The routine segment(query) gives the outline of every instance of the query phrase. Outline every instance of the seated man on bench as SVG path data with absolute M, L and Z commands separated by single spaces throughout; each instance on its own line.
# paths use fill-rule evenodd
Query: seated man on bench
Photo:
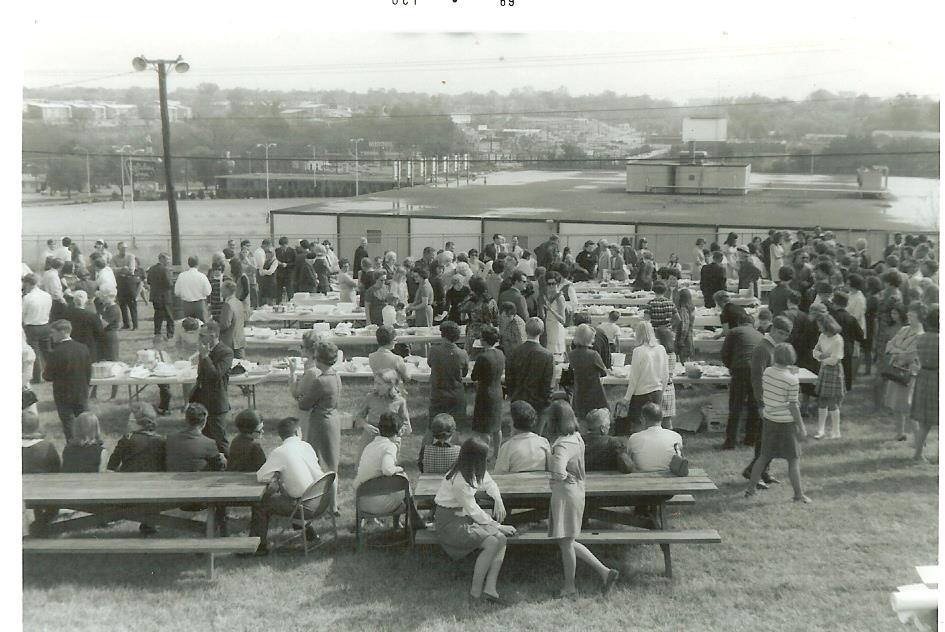
M 581 434 L 585 444 L 585 470 L 590 471 L 618 471 L 626 474 L 634 471 L 634 465 L 626 441 L 608 434 L 611 422 L 609 409 L 604 408 L 591 410 L 586 416 L 583 424 L 584 430 Z
M 682 457 L 682 438 L 677 432 L 662 428 L 662 408 L 658 405 L 651 402 L 644 405 L 640 414 L 646 429 L 631 435 L 627 441 L 630 456 L 637 472 L 658 472 L 678 469 L 685 461 Z M 656 521 L 655 504 L 636 505 L 635 512 L 642 520 L 641 526 L 651 529 L 661 527 Z M 670 496 L 664 496 L 662 500 L 667 500 Z

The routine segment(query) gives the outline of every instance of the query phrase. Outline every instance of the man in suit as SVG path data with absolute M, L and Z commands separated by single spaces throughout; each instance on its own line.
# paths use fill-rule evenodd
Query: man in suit
M 830 313 L 840 326 L 844 349 L 844 356 L 841 361 L 844 372 L 845 387 L 848 393 L 852 389 L 855 370 L 854 366 L 855 344 L 858 343 L 862 347 L 865 343 L 865 335 L 856 318 L 847 311 L 849 300 L 849 294 L 838 290 L 834 292 L 831 301 L 832 309 L 828 308 Z
M 169 257 L 165 252 L 158 255 L 158 262 L 148 269 L 146 279 L 150 289 L 150 296 L 154 309 L 154 335 L 160 334 L 162 323 L 166 322 L 166 337 L 169 339 L 174 337 L 174 322 L 171 309 L 173 292 L 173 284 L 170 270 L 168 266 Z
M 701 271 L 700 284 L 700 289 L 704 295 L 705 306 L 710 308 L 715 307 L 713 296 L 718 290 L 726 290 L 726 271 L 722 262 L 724 258 L 724 254 L 720 251 L 716 251 L 712 253 L 712 261 L 704 266 Z
M 521 270 L 516 270 L 511 274 L 510 281 L 510 286 L 500 292 L 497 301 L 499 305 L 506 302 L 510 302 L 516 306 L 516 312 L 525 322 L 528 318 L 528 310 L 526 302 L 522 292 L 525 288 L 527 282 L 525 274 Z
M 723 363 L 729 370 L 731 377 L 729 388 L 729 408 L 725 440 L 721 446 L 722 450 L 735 449 L 738 435 L 740 411 L 744 408 L 748 411 L 743 444 L 754 447 L 756 437 L 761 431 L 758 405 L 752 387 L 751 361 L 754 350 L 763 340 L 763 336 L 754 326 L 752 317 L 742 311 L 737 317 L 737 326 L 729 330 L 724 340 L 720 355 Z
M 87 293 L 83 290 L 77 290 L 73 295 L 73 305 L 66 307 L 64 317 L 72 326 L 71 339 L 85 345 L 89 352 L 90 362 L 94 362 L 98 359 L 100 351 L 104 342 L 104 329 L 101 319 L 97 314 L 86 309 L 88 298 Z
M 296 250 L 288 245 L 288 238 L 284 236 L 279 239 L 279 246 L 275 251 L 275 256 L 279 262 L 276 275 L 277 288 L 279 292 L 281 302 L 281 294 L 284 289 L 287 297 L 290 301 L 295 291 L 296 269 Z
M 217 318 L 220 328 L 220 340 L 222 344 L 232 350 L 234 358 L 242 358 L 245 345 L 244 328 L 244 304 L 236 298 L 236 284 L 231 280 L 225 280 L 221 286 L 221 296 L 223 300 L 223 305 Z
M 189 401 L 202 404 L 208 410 L 208 418 L 202 432 L 206 436 L 215 440 L 219 452 L 227 456 L 229 444 L 225 432 L 225 426 L 230 406 L 227 393 L 228 377 L 234 358 L 233 351 L 220 341 L 220 325 L 212 321 L 204 325 L 200 332 L 199 360 L 195 387 Z
M 548 240 L 535 248 L 534 252 L 538 266 L 550 269 L 550 266 L 560 260 L 559 243 L 559 239 L 557 234 L 552 234 Z
M 362 270 L 362 260 L 370 257 L 367 247 L 368 241 L 366 237 L 362 237 L 357 248 L 356 249 L 351 263 L 351 267 L 354 278 L 357 278 Z
M 137 297 L 140 281 L 137 272 L 138 263 L 134 254 L 128 252 L 124 242 L 118 242 L 117 247 L 119 253 L 112 258 L 111 266 L 115 274 L 117 285 L 117 301 L 120 308 L 123 324 L 122 329 L 138 329 Z
M 502 245 L 504 240 L 503 236 L 500 234 L 493 234 L 492 243 L 485 245 L 482 251 L 482 261 L 494 261 L 498 258 L 498 254 L 503 251 Z
M 549 404 L 554 370 L 554 355 L 538 342 L 545 329 L 541 319 L 533 317 L 526 321 L 526 341 L 519 345 L 507 360 L 505 377 L 509 401 L 526 401 L 534 408 L 539 417 L 535 430 L 536 434 L 543 434 L 547 422 L 543 414 Z
M 91 362 L 89 350 L 85 346 L 71 338 L 72 326 L 68 320 L 61 319 L 51 323 L 50 330 L 53 347 L 48 356 L 43 378 L 53 383 L 53 397 L 63 427 L 63 431 L 67 442 L 72 438 L 72 420 L 86 410 L 91 376 Z

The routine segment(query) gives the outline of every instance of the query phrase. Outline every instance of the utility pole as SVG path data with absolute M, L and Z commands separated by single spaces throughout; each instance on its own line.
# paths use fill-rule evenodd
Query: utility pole
M 158 74 L 160 110 L 162 130 L 162 138 L 169 221 L 171 237 L 171 250 L 172 264 L 181 265 L 180 227 L 173 182 L 173 176 L 171 159 L 170 130 L 167 100 L 167 70 L 169 66 L 179 73 L 183 73 L 189 71 L 189 65 L 179 56 L 174 60 L 150 60 L 141 55 L 132 60 L 133 67 L 138 71 L 142 71 L 151 66 L 155 68 Z
M 269 149 L 278 145 L 275 143 L 261 143 L 256 145 L 259 147 L 263 147 L 265 151 L 265 168 L 266 180 L 265 178 L 266 188 L 267 211 L 271 211 L 270 200 L 270 181 L 269 158 Z
M 355 168 L 355 183 L 356 187 L 355 194 L 356 198 L 359 194 L 359 170 L 358 147 L 358 143 L 365 140 L 362 138 L 358 138 L 356 139 L 350 139 L 349 142 L 354 142 Z

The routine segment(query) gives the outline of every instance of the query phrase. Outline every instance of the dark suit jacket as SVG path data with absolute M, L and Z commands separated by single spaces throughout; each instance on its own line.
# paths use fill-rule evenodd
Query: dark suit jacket
M 234 358 L 233 351 L 220 341 L 206 357 L 199 360 L 195 387 L 189 401 L 203 404 L 207 408 L 209 415 L 219 415 L 230 410 L 227 391 L 229 372 Z
M 844 359 L 852 359 L 854 352 L 854 343 L 858 342 L 862 344 L 865 342 L 865 335 L 857 320 L 845 309 L 836 309 L 829 311 L 837 322 L 841 329 L 841 334 L 844 344 Z
M 88 348 L 82 343 L 69 339 L 54 345 L 51 352 L 47 356 L 44 374 L 44 379 L 53 383 L 53 393 L 55 404 L 83 405 L 87 403 L 89 387 L 91 378 L 91 357 Z
M 99 359 L 101 349 L 104 344 L 104 330 L 101 320 L 98 315 L 87 310 L 77 308 L 73 306 L 67 306 L 63 317 L 72 323 L 72 339 L 86 346 L 89 352 L 90 363 Z
M 297 259 L 296 265 L 297 275 L 296 290 L 300 292 L 315 292 L 318 286 L 318 280 L 313 266 L 314 260 L 304 259 Z
M 481 259 L 484 261 L 489 260 L 493 261 L 496 260 L 497 255 L 495 243 L 491 242 L 482 249 L 482 254 Z
M 545 408 L 549 402 L 554 369 L 554 357 L 552 353 L 534 341 L 525 341 L 514 350 L 506 364 L 506 384 L 510 401 L 524 400 L 528 402 L 538 410 Z
M 517 314 L 525 321 L 529 318 L 527 305 L 525 299 L 517 288 L 509 287 L 499 293 L 498 302 L 499 307 L 503 302 L 510 302 L 515 305 Z
M 187 429 L 167 436 L 165 451 L 166 470 L 170 472 L 194 472 L 221 469 L 219 465 L 220 461 L 219 452 L 215 441 L 203 435 L 199 429 Z
M 366 248 L 359 245 L 354 254 L 354 258 L 350 263 L 350 268 L 353 272 L 353 276 L 357 277 L 362 270 L 361 263 L 363 258 L 371 258 Z
M 152 303 L 161 304 L 171 304 L 173 300 L 173 284 L 170 271 L 168 268 L 160 263 L 157 263 L 147 270 L 147 282 L 150 287 L 150 295 Z
M 712 296 L 717 290 L 726 290 L 726 272 L 722 265 L 711 262 L 702 267 L 700 279 L 700 288 L 704 296 L 706 308 L 715 306 Z
M 592 349 L 598 352 L 606 368 L 608 369 L 612 368 L 612 362 L 610 344 L 609 340 L 605 334 L 599 330 L 595 329 L 595 336 Z

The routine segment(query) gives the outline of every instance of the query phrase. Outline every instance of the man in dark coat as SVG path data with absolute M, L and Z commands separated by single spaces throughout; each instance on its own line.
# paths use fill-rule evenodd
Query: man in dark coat
M 532 317 L 526 321 L 526 341 L 519 345 L 507 360 L 505 378 L 509 401 L 525 401 L 532 405 L 538 415 L 538 421 L 534 430 L 538 434 L 543 434 L 546 423 L 543 413 L 550 403 L 551 387 L 554 370 L 554 355 L 540 344 L 539 340 L 545 329 L 541 319 Z
M 202 404 L 207 410 L 208 418 L 203 430 L 204 435 L 215 440 L 219 453 L 227 455 L 229 446 L 225 431 L 226 422 L 230 406 L 227 393 L 229 372 L 232 366 L 234 355 L 232 350 L 220 342 L 220 328 L 218 323 L 212 321 L 205 324 L 200 332 L 200 341 L 198 367 L 195 387 L 189 401 Z
M 357 278 L 362 269 L 362 261 L 366 258 L 370 258 L 367 248 L 368 241 L 366 237 L 362 237 L 357 248 L 356 248 L 353 259 L 351 263 L 352 277 Z
M 291 300 L 295 290 L 296 272 L 296 251 L 288 245 L 288 238 L 284 236 L 279 239 L 279 246 L 275 251 L 276 258 L 279 262 L 276 272 L 277 289 L 281 300 L 281 296 L 283 289 L 288 297 L 287 298 Z
M 716 306 L 713 298 L 714 293 L 720 290 L 726 290 L 726 273 L 725 268 L 722 264 L 725 255 L 720 251 L 716 251 L 712 253 L 712 261 L 704 266 L 701 271 L 700 284 L 700 289 L 704 296 L 705 306 L 711 308 Z
M 737 441 L 740 414 L 743 408 L 747 411 L 744 445 L 754 446 L 756 437 L 761 431 L 758 405 L 752 387 L 751 360 L 754 349 L 763 339 L 763 335 L 755 329 L 751 316 L 744 312 L 738 315 L 737 326 L 727 332 L 720 354 L 722 362 L 729 370 L 731 377 L 729 388 L 729 410 L 726 431 L 726 438 L 720 449 L 734 449 Z
M 431 370 L 428 418 L 432 420 L 437 414 L 446 413 L 451 414 L 458 427 L 465 430 L 468 426 L 467 418 L 465 389 L 463 381 L 469 370 L 467 353 L 456 344 L 460 337 L 459 327 L 453 321 L 445 321 L 440 325 L 441 343 L 431 344 L 428 351 L 428 362 Z
M 827 309 L 840 326 L 844 349 L 844 356 L 841 361 L 844 373 L 845 388 L 848 393 L 852 388 L 855 369 L 853 363 L 855 352 L 855 342 L 862 346 L 865 342 L 865 335 L 856 318 L 847 311 L 849 296 L 845 292 L 835 291 L 832 297 L 831 303 L 832 309 Z
M 91 376 L 91 360 L 88 348 L 71 338 L 72 326 L 68 320 L 60 319 L 51 324 L 50 329 L 53 346 L 47 357 L 44 374 L 44 379 L 53 383 L 53 398 L 63 427 L 63 431 L 67 442 L 72 438 L 72 420 L 86 410 Z
M 551 265 L 560 259 L 560 255 L 558 241 L 558 235 L 552 234 L 548 240 L 540 244 L 536 247 L 534 252 L 538 266 L 549 269 Z
M 73 305 L 65 307 L 64 318 L 69 321 L 72 327 L 71 339 L 85 345 L 89 352 L 90 362 L 94 362 L 99 358 L 100 350 L 104 342 L 104 330 L 102 322 L 98 315 L 85 309 L 88 298 L 86 293 L 80 290 L 73 294 Z
M 499 305 L 505 302 L 509 302 L 516 306 L 516 312 L 525 322 L 528 318 L 528 307 L 522 292 L 525 289 L 527 281 L 525 274 L 519 270 L 515 270 L 510 277 L 510 286 L 500 292 L 497 301 Z
M 173 283 L 168 263 L 169 257 L 165 252 L 158 255 L 158 262 L 148 269 L 146 278 L 150 289 L 150 296 L 154 309 L 154 335 L 161 334 L 161 324 L 166 321 L 166 337 L 170 339 L 174 334 L 174 322 L 172 314 L 173 288 Z

